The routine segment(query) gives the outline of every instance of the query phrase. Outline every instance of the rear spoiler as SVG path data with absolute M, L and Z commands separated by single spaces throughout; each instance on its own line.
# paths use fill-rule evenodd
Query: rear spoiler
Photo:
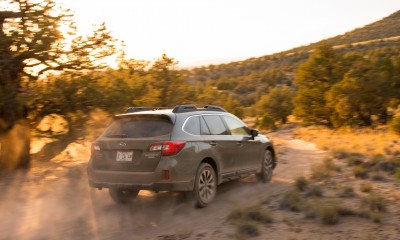
M 167 107 L 129 107 L 126 111 L 126 113 L 131 113 L 145 111 L 152 111 L 164 109 L 171 109 Z
M 147 113 L 149 114 L 143 113 L 132 114 L 130 113 L 126 113 L 124 114 L 120 114 L 114 115 L 114 119 L 129 118 L 163 118 L 168 120 L 172 122 L 173 123 L 175 123 L 175 115 L 171 114 L 163 114 Z

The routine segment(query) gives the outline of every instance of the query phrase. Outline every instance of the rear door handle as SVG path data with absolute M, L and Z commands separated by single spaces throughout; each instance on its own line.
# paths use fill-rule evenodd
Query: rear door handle
M 217 144 L 215 141 L 211 141 L 209 144 L 212 146 L 216 146 Z

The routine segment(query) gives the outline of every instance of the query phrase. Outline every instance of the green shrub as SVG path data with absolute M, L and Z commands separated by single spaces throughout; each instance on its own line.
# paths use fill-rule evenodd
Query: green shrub
M 255 209 L 253 210 L 252 210 L 247 213 L 247 217 L 251 220 L 262 223 L 272 223 L 273 221 L 273 219 L 270 213 L 265 211 L 262 211 Z
M 379 164 L 379 163 L 386 162 L 386 160 L 387 160 L 385 156 L 381 154 L 374 154 L 371 158 L 369 162 L 371 166 L 372 165 Z
M 367 182 L 363 182 L 360 186 L 360 191 L 365 192 L 365 193 L 370 192 L 372 191 L 372 187 L 371 183 Z
M 276 129 L 275 120 L 267 114 L 264 114 L 261 118 L 259 122 L 259 125 L 260 129 L 270 130 L 274 130 Z
M 377 223 L 381 223 L 382 219 L 381 215 L 379 211 L 370 211 L 369 213 L 369 217 L 373 222 Z
M 313 186 L 310 186 L 306 193 L 306 196 L 311 197 L 322 197 L 323 193 L 322 188 L 320 186 L 316 185 L 311 185 Z
M 333 157 L 339 159 L 346 159 L 350 154 L 351 153 L 341 150 L 334 150 L 333 153 Z
M 257 225 L 251 222 L 246 222 L 239 224 L 239 226 L 237 228 L 237 232 L 238 238 L 243 237 L 255 237 L 260 235 L 260 233 L 259 229 Z
M 347 186 L 343 188 L 339 194 L 340 197 L 348 198 L 355 197 L 356 195 L 353 188 L 351 186 Z
M 332 158 L 326 158 L 321 165 L 319 165 L 311 167 L 311 178 L 313 179 L 320 180 L 324 180 L 330 177 L 334 174 L 334 172 L 340 171 L 340 168 L 335 165 Z
M 354 176 L 358 178 L 362 178 L 364 179 L 368 177 L 368 169 L 365 167 L 361 165 L 357 165 L 353 167 L 353 172 Z
M 371 176 L 371 179 L 375 181 L 383 181 L 385 180 L 385 176 L 384 175 L 381 171 L 376 171 L 378 172 L 374 172 Z
M 242 209 L 238 209 L 234 211 L 228 216 L 228 220 L 230 220 L 237 228 L 237 237 L 238 239 L 258 236 L 260 233 L 257 223 L 270 223 L 274 221 L 270 213 L 266 210 L 258 206 L 254 207 L 246 208 Z
M 328 225 L 332 225 L 338 223 L 339 219 L 339 215 L 337 206 L 333 203 L 328 203 L 330 204 L 324 204 L 320 206 L 319 213 L 320 218 L 323 224 Z
M 338 214 L 341 216 L 357 216 L 358 214 L 359 213 L 350 208 L 346 206 L 342 205 L 337 207 Z
M 354 166 L 363 164 L 364 160 L 363 162 L 363 157 L 352 155 L 354 156 L 351 156 L 348 158 L 346 160 L 348 166 Z
M 328 157 L 323 160 L 323 167 L 327 169 L 327 170 L 334 171 L 340 171 L 340 168 L 336 166 L 333 159 L 329 157 Z
M 307 179 L 303 176 L 299 177 L 295 180 L 295 187 L 300 191 L 305 191 L 309 183 Z
M 287 191 L 284 195 L 280 203 L 281 208 L 287 209 L 293 211 L 300 211 L 302 207 L 302 200 L 298 191 L 299 190 L 294 189 L 293 190 Z
M 400 168 L 396 168 L 395 173 L 395 178 L 398 180 L 396 181 L 400 181 Z
M 389 127 L 394 133 L 399 134 L 400 134 L 400 115 L 397 115 L 393 117 L 389 124 Z
M 234 222 L 246 222 L 253 221 L 263 223 L 269 223 L 273 222 L 273 219 L 270 213 L 266 210 L 259 207 L 249 207 L 251 208 L 240 209 L 233 211 L 228 217 L 228 219 Z
M 375 193 L 372 193 L 368 196 L 363 198 L 362 201 L 362 205 L 363 207 L 367 207 L 372 211 L 381 211 L 379 212 L 385 211 L 386 207 L 385 201 L 383 197 Z
M 330 177 L 331 177 L 332 173 L 327 169 L 321 166 L 317 165 L 311 167 L 311 178 L 317 180 L 324 180 Z
M 337 150 L 333 152 L 333 156 L 334 158 L 346 160 L 346 161 L 349 167 L 350 166 L 359 165 L 363 163 L 363 159 L 366 157 L 360 153 L 348 152 L 341 150 Z

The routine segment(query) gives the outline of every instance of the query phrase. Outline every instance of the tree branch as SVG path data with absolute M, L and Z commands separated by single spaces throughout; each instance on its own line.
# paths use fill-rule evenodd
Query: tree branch
M 20 12 L 4 11 L 0 11 L 0 20 L 1 22 L 5 20 L 3 19 L 10 18 L 21 18 L 23 14 Z

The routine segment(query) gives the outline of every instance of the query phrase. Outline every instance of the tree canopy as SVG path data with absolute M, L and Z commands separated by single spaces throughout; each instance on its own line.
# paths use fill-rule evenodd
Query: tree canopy
M 31 0 L 6 0 L 4 4 L 8 11 L 0 11 L 0 96 L 2 104 L 0 106 L 0 133 L 12 127 L 16 120 L 23 118 L 29 108 L 25 103 L 29 95 L 29 83 L 37 79 L 43 74 L 50 71 L 59 71 L 63 70 L 84 71 L 96 69 L 103 65 L 98 60 L 111 55 L 115 52 L 114 40 L 110 35 L 104 24 L 99 25 L 91 35 L 83 37 L 78 34 L 71 12 L 60 7 L 52 0 L 35 1 Z

